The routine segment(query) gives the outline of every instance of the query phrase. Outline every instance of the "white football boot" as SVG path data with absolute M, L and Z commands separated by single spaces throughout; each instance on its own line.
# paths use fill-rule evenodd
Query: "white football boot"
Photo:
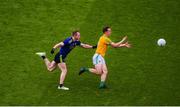
M 60 87 L 59 85 L 58 88 L 58 89 L 67 90 L 69 90 L 69 88 L 64 86 Z
M 37 52 L 36 55 L 41 56 L 39 57 L 46 56 L 46 53 L 44 52 Z

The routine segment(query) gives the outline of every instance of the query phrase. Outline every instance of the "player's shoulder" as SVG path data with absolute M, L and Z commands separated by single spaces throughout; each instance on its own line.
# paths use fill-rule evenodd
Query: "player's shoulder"
M 71 43 L 73 41 L 72 37 L 67 37 L 64 41 L 64 42 Z
M 104 35 L 103 34 L 101 41 L 107 43 L 108 43 L 112 42 L 110 38 Z
M 64 40 L 70 41 L 68 40 L 72 40 L 72 39 L 71 35 L 70 37 L 68 37 Z
M 104 39 L 105 36 L 103 35 L 101 36 L 100 37 L 99 39 L 101 40 Z
M 104 41 L 109 38 L 107 37 L 103 34 L 100 38 L 100 41 Z
M 110 40 L 110 38 L 104 35 L 105 36 L 103 36 L 105 40 Z

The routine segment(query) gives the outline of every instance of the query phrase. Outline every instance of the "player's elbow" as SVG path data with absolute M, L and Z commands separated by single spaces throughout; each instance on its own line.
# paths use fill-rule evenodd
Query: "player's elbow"
M 83 48 L 87 49 L 92 48 L 90 46 L 86 45 L 84 45 Z
M 117 48 L 119 46 L 116 44 L 112 44 L 110 45 L 114 48 Z
M 63 44 L 65 43 L 61 42 L 60 43 L 56 45 L 59 47 L 61 47 L 65 45 Z
M 116 48 L 118 47 L 118 44 L 113 42 L 109 45 L 111 45 L 111 47 Z
M 85 45 L 81 46 L 81 47 L 86 49 L 87 47 Z

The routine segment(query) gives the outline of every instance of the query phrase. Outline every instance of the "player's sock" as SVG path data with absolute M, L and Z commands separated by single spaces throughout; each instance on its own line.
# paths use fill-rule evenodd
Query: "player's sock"
M 89 72 L 89 68 L 84 67 L 85 72 Z
M 60 87 L 64 86 L 62 85 L 64 84 L 59 84 Z
M 83 67 L 81 68 L 80 69 L 79 75 L 80 75 L 85 72 L 89 72 L 89 68 Z
M 41 56 L 43 60 L 47 57 L 44 56 Z
M 105 81 L 101 81 L 99 87 L 99 89 L 103 89 L 106 88 Z

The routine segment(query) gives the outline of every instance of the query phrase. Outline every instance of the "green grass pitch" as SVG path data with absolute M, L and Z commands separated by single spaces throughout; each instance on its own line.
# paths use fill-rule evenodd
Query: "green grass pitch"
M 120 105 L 124 106 L 131 105 L 180 105 L 180 19 L 180 0 L 0 0 L 0 105 Z M 105 58 L 108 66 L 109 73 L 107 81 L 109 88 L 108 90 L 98 90 L 99 81 L 99 77 L 91 74 L 85 74 L 78 76 L 79 69 L 83 66 L 92 67 L 92 57 L 95 51 L 79 48 L 74 49 L 69 55 L 67 59 L 68 74 L 65 83 L 70 89 L 69 91 L 58 90 L 57 85 L 60 72 L 58 68 L 52 73 L 47 72 L 44 62 L 34 53 L 38 51 L 45 51 L 50 59 L 53 60 L 54 56 L 49 53 L 53 45 L 70 36 L 72 31 L 78 29 L 81 33 L 81 41 L 90 44 L 96 44 L 102 33 L 102 27 L 106 25 L 111 26 L 113 31 L 110 38 L 115 42 L 120 40 L 124 35 L 128 35 L 129 41 L 132 45 L 132 49 L 123 48 L 115 49 L 109 48 Z M 159 47 L 156 42 L 160 38 L 164 38 L 167 42 L 166 47 Z

